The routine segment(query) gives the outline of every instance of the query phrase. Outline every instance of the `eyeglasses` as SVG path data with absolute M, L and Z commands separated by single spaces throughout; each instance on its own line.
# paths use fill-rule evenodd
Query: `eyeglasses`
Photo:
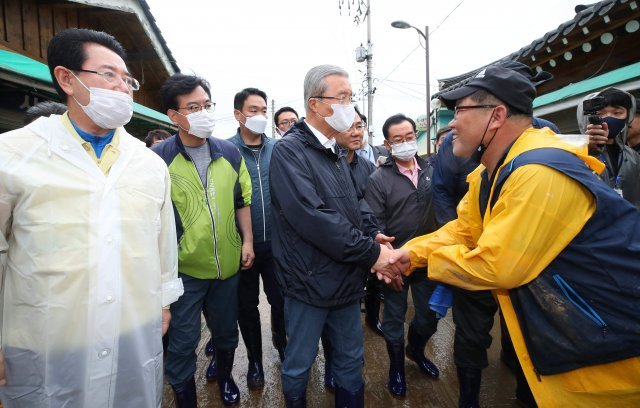
M 215 110 L 216 103 L 212 102 L 208 102 L 203 105 L 193 104 L 191 104 L 185 107 L 180 107 L 177 109 L 181 109 L 188 110 L 192 113 L 200 112 L 203 109 L 212 114 Z
M 482 105 L 465 105 L 455 106 L 454 111 L 454 117 L 458 117 L 457 116 L 460 111 L 475 109 L 482 109 L 495 108 L 498 106 L 496 105 L 491 105 L 486 104 Z
M 392 144 L 397 144 L 416 141 L 416 135 L 417 134 L 413 133 L 402 137 L 393 138 L 390 142 Z
M 289 120 L 284 120 L 279 123 L 278 122 L 278 126 L 284 126 L 288 127 L 293 125 L 296 121 L 296 119 L 293 119 Z
M 337 96 L 339 97 L 331 96 L 313 96 L 308 99 L 314 98 L 319 99 L 323 99 L 336 100 L 339 104 L 343 105 L 347 105 L 353 103 L 354 101 L 352 97 L 352 95 L 345 95 L 341 96 Z
M 360 124 L 352 125 L 349 130 L 350 131 L 354 131 L 354 130 L 358 131 L 362 131 L 364 129 L 364 125 L 362 123 L 358 123 Z
M 116 83 L 120 78 L 132 91 L 137 91 L 140 89 L 140 85 L 139 81 L 132 77 L 127 75 L 120 77 L 113 72 L 109 71 L 98 71 L 82 69 L 71 69 L 72 71 L 92 73 L 101 76 L 105 80 L 110 83 Z

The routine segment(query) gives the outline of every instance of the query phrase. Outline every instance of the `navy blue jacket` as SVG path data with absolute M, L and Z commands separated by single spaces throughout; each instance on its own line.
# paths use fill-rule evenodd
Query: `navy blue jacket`
M 244 158 L 247 169 L 251 177 L 252 189 L 251 211 L 252 227 L 254 243 L 270 242 L 271 238 L 271 201 L 269 183 L 269 174 L 270 162 L 275 140 L 267 137 L 263 133 L 261 142 L 262 144 L 257 161 L 254 154 L 241 137 L 238 132 L 236 135 L 228 139 L 232 143 L 237 146 L 240 152 Z
M 376 169 L 373 163 L 361 156 L 354 154 L 353 160 L 349 164 L 350 169 L 353 176 L 354 182 L 357 192 L 358 198 L 361 199 L 364 197 L 365 191 L 368 183 L 369 177 Z
M 545 148 L 528 151 L 514 158 L 510 164 L 505 165 L 496 180 L 493 195 L 496 199 L 504 182 L 518 167 L 530 164 L 542 164 L 561 172 L 582 185 L 594 195 L 597 209 L 580 232 L 545 269 L 540 275 L 528 284 L 508 291 L 533 364 L 539 374 L 549 375 L 560 373 L 591 365 L 597 365 L 622 360 L 640 355 L 640 245 L 640 212 L 599 179 L 577 156 L 559 149 Z
M 276 277 L 284 294 L 304 303 L 319 307 L 329 307 L 343 305 L 360 299 L 363 295 L 363 276 L 377 260 L 381 248 L 374 240 L 377 229 L 365 227 L 365 217 L 373 217 L 360 204 L 349 167 L 342 149 L 337 156 L 333 150 L 324 148 L 303 120 L 299 120 L 275 146 L 271 157 L 270 180 L 272 207 L 272 249 L 276 267 Z

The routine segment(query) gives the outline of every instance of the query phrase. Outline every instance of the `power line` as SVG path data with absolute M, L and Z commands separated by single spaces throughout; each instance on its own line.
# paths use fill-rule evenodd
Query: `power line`
M 453 13 L 465 0 L 461 0 L 445 17 L 436 27 L 433 31 L 424 34 L 428 36 L 428 37 L 440 28 L 443 24 Z M 384 78 L 385 80 L 407 60 L 416 49 L 420 47 L 425 48 L 425 45 L 422 44 L 422 40 L 423 39 L 419 38 L 419 45 L 410 52 L 392 71 Z
M 392 74 L 413 54 L 421 45 L 420 44 L 414 48 L 398 65 L 394 68 L 393 69 L 390 73 L 385 76 L 384 80 L 385 80 Z
M 395 84 L 395 87 L 388 83 L 389 81 L 380 80 L 379 82 L 389 87 L 390 88 L 398 90 L 403 89 L 405 93 L 414 93 L 412 94 L 423 96 L 424 94 L 424 88 L 420 90 L 416 90 L 405 86 L 400 84 Z
M 426 34 L 429 36 L 439 29 L 442 25 L 448 18 L 448 17 L 452 15 L 453 13 L 465 0 L 461 0 L 459 4 L 454 7 L 450 13 L 441 21 L 439 25 L 437 25 L 435 29 L 429 33 Z

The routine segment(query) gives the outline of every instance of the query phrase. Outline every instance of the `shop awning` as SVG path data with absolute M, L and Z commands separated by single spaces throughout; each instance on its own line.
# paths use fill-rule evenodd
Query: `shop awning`
M 640 62 L 638 62 L 606 73 L 601 75 L 568 85 L 562 88 L 539 97 L 534 100 L 533 105 L 535 115 L 539 116 L 569 107 L 575 108 L 578 99 L 581 99 L 583 95 L 611 86 L 615 86 L 623 90 L 631 90 L 638 89 L 640 78 Z

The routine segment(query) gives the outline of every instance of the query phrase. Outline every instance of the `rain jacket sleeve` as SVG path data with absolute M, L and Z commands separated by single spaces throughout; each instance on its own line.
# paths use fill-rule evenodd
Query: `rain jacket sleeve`
M 457 209 L 458 217 L 446 224 L 438 230 L 430 234 L 414 238 L 405 244 L 402 248 L 408 251 L 411 261 L 411 268 L 408 272 L 408 274 L 412 273 L 415 269 L 428 267 L 428 256 L 441 247 L 458 244 L 467 247 L 473 246 L 473 239 L 471 233 L 471 228 L 468 222 L 470 218 L 468 214 L 468 193 L 460 202 Z
M 162 304 L 163 308 L 167 308 L 170 304 L 176 301 L 184 292 L 182 282 L 178 277 L 177 240 L 174 213 L 171 198 L 171 183 L 169 171 L 165 167 L 165 193 L 160 215 L 160 222 L 159 247 L 161 272 L 162 292 Z
M 278 143 L 274 149 L 270 168 L 272 197 L 280 197 L 280 211 L 282 215 L 299 236 L 304 237 L 323 253 L 336 262 L 345 263 L 354 263 L 369 267 L 374 264 L 380 253 L 380 246 L 366 235 L 340 212 L 326 206 L 316 189 L 313 174 L 304 158 L 286 143 Z
M 569 243 L 581 230 L 595 210 L 595 199 L 585 188 L 561 173 L 541 165 L 528 165 L 518 169 L 508 178 L 483 230 L 476 233 L 465 230 L 465 219 L 469 219 L 468 202 L 469 193 L 458 208 L 458 218 L 432 234 L 414 239 L 404 246 L 410 254 L 413 268 L 423 266 L 428 259 L 429 278 L 469 290 L 509 289 L 526 284 L 538 276 L 543 270 Z M 476 243 L 470 236 L 480 236 Z M 456 245 L 449 245 L 454 240 Z

